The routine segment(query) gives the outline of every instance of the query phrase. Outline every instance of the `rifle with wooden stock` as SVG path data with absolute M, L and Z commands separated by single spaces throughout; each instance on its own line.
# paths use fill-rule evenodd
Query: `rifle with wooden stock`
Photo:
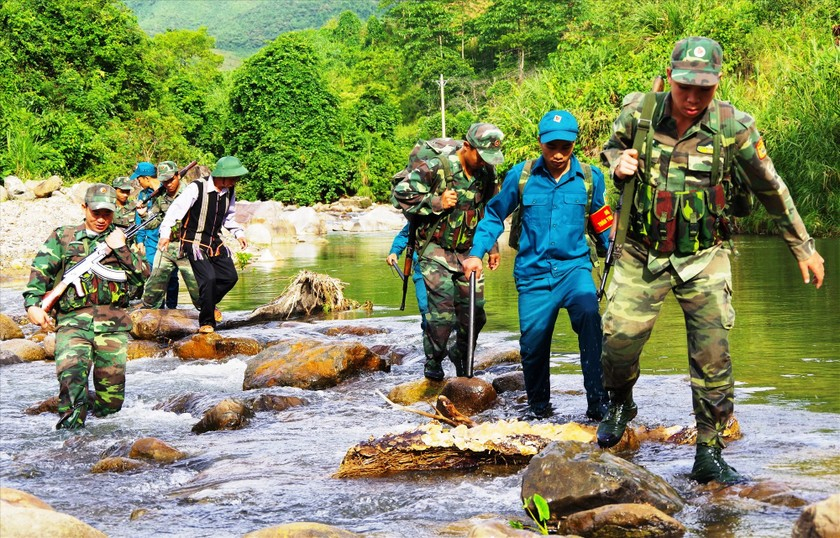
M 599 302 L 603 297 L 610 269 L 621 256 L 629 225 L 629 219 L 635 197 L 637 184 L 641 181 L 639 168 L 634 176 L 626 180 L 623 186 L 619 203 L 616 210 L 620 216 L 615 220 L 610 242 L 605 258 L 603 271 L 597 295 Z M 638 124 L 633 147 L 641 160 L 643 146 L 645 142 L 647 130 L 651 128 L 650 117 L 646 118 L 644 113 Z M 664 88 L 664 79 L 658 74 L 652 81 L 652 92 L 661 92 Z M 642 135 L 638 134 L 640 130 L 645 132 Z

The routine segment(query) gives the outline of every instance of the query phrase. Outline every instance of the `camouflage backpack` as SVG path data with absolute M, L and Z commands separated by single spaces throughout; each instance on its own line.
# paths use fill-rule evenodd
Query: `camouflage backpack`
M 447 183 L 451 181 L 453 175 L 449 160 L 441 157 L 446 157 L 454 153 L 463 146 L 463 141 L 450 138 L 435 138 L 427 140 L 421 140 L 417 142 L 410 153 L 408 163 L 405 168 L 393 175 L 391 179 L 392 193 L 391 199 L 392 203 L 395 207 L 400 208 L 400 204 L 393 198 L 393 188 L 399 183 L 407 178 L 413 170 L 419 167 L 422 162 L 432 159 L 437 159 L 441 162 L 443 175 L 442 180 Z M 437 185 L 433 185 L 432 189 L 436 191 Z

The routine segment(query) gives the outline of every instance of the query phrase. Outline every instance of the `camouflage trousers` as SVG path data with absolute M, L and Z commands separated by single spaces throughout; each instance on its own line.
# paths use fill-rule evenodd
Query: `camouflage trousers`
M 146 282 L 142 298 L 144 308 L 161 308 L 164 302 L 169 281 L 172 271 L 177 267 L 186 285 L 194 307 L 199 309 L 199 288 L 190 263 L 187 257 L 180 258 L 168 252 L 157 252 L 151 274 Z
M 59 400 L 58 411 L 60 415 L 71 414 L 63 423 L 63 427 L 70 429 L 84 426 L 88 405 L 88 380 L 89 374 L 92 368 L 95 397 L 92 404 L 94 416 L 104 416 L 120 411 L 124 400 L 125 372 L 128 332 L 118 332 L 96 333 L 90 330 L 73 327 L 63 327 L 58 329 L 56 336 L 56 368 L 59 385 Z
M 428 305 L 427 327 L 424 333 L 423 345 L 427 359 L 440 363 L 448 353 L 450 360 L 455 364 L 457 376 L 463 376 L 467 374 L 468 329 L 470 321 L 469 316 L 469 279 L 463 274 L 462 261 L 470 255 L 467 251 L 462 253 L 444 249 L 432 243 L 426 249 L 419 262 L 427 293 Z M 484 276 L 476 280 L 474 333 L 476 340 L 486 321 L 484 291 Z M 454 330 L 456 334 L 455 345 L 447 349 L 450 336 Z
M 693 408 L 698 433 L 696 442 L 724 447 L 721 437 L 724 426 L 734 409 L 734 384 L 728 338 L 730 329 L 734 326 L 735 313 L 731 303 L 731 269 L 727 250 L 720 249 L 705 268 L 689 281 L 682 281 L 670 267 L 658 274 L 652 274 L 646 267 L 647 252 L 628 243 L 621 258 L 617 261 L 613 278 L 607 293 L 608 303 L 603 320 L 604 340 L 602 354 L 605 387 L 619 399 L 629 396 L 639 375 L 639 359 L 643 346 L 648 340 L 665 298 L 669 291 L 673 293 L 683 311 L 686 327 Z

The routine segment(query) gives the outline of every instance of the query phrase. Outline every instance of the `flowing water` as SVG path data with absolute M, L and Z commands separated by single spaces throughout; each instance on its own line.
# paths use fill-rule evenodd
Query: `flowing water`
M 421 377 L 422 359 L 419 320 L 412 294 L 404 313 L 398 310 L 401 285 L 384 263 L 391 234 L 333 234 L 324 243 L 302 243 L 276 248 L 274 263 L 252 264 L 221 306 L 231 316 L 276 298 L 293 274 L 304 268 L 338 277 L 346 283 L 345 295 L 358 301 L 373 301 L 373 312 L 357 311 L 305 322 L 268 323 L 224 332 L 261 338 L 319 335 L 324 326 L 355 324 L 388 329 L 387 333 L 364 337 L 365 345 L 396 345 L 410 350 L 401 364 L 318 392 L 283 387 L 243 392 L 242 383 L 247 357 L 237 357 L 224 362 L 182 362 L 171 356 L 133 360 L 128 365 L 126 404 L 119 414 L 103 419 L 91 418 L 84 432 L 54 431 L 55 415 L 23 415 L 23 409 L 57 393 L 54 366 L 46 362 L 0 367 L 0 484 L 33 493 L 60 511 L 76 516 L 112 536 L 237 536 L 261 528 L 293 521 L 319 521 L 373 537 L 463 536 L 463 530 L 444 531 L 446 524 L 484 513 L 523 517 L 519 495 L 522 468 L 495 468 L 469 472 L 414 473 L 373 479 L 332 479 L 347 449 L 363 440 L 410 428 L 426 419 L 391 409 L 375 393 Z M 840 491 L 840 284 L 840 240 L 817 242 L 829 268 L 829 280 L 821 291 L 802 284 L 795 262 L 779 239 L 742 238 L 733 265 L 737 321 L 731 337 L 737 387 L 736 412 L 745 435 L 726 450 L 728 462 L 756 481 L 772 480 L 790 486 L 799 497 L 812 503 Z M 693 536 L 770 537 L 787 536 L 800 511 L 739 498 L 714 498 L 688 479 L 694 447 L 650 444 L 634 455 L 632 460 L 669 481 L 688 502 L 677 516 Z M 640 409 L 636 424 L 690 425 L 692 421 L 684 328 L 678 306 L 669 299 L 642 357 L 643 374 L 635 392 Z M 307 404 L 281 412 L 260 412 L 246 429 L 193 435 L 189 430 L 201 417 L 164 411 L 155 407 L 185 393 L 198 394 L 209 406 L 227 397 L 252 397 L 259 392 L 302 397 Z M 518 331 L 515 290 L 511 275 L 513 252 L 503 249 L 503 265 L 487 279 L 488 324 L 480 336 L 477 357 L 502 349 L 516 349 Z M 554 421 L 584 421 L 585 400 L 576 353 L 576 338 L 562 313 L 553 340 L 552 401 L 557 411 Z M 141 437 L 157 437 L 189 455 L 175 464 L 119 474 L 91 474 L 94 462 Z M 500 406 L 477 419 L 517 418 L 526 410 L 520 394 L 503 394 Z M 23 314 L 18 287 L 0 289 L 1 311 L 17 317 Z

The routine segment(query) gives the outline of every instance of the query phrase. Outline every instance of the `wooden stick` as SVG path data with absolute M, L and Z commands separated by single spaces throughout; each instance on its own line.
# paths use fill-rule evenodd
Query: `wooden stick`
M 410 407 L 398 404 L 388 399 L 381 391 L 377 390 L 375 392 L 394 408 L 404 411 L 413 413 L 449 424 L 451 426 L 456 427 L 460 424 L 440 414 L 436 409 L 434 414 L 415 409 Z

